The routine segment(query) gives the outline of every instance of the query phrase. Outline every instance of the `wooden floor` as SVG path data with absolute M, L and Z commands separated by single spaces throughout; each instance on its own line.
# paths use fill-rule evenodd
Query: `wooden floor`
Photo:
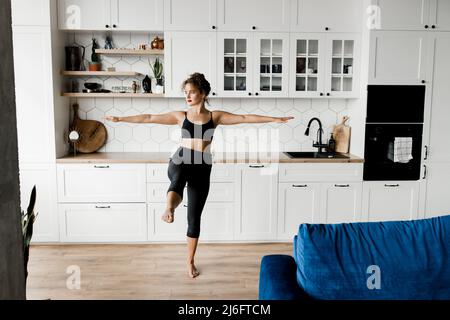
M 199 243 L 196 256 L 196 265 L 200 273 L 198 277 L 193 279 L 188 277 L 186 265 L 186 244 L 158 244 L 120 245 L 116 244 L 94 245 L 33 245 L 30 249 L 30 258 L 28 266 L 27 299 L 55 299 L 171 299 L 258 299 L 259 270 L 261 258 L 267 254 L 292 254 L 292 243 L 226 244 Z M 67 281 L 74 278 L 73 272 L 79 267 L 80 273 L 80 289 L 68 289 Z M 74 281 L 69 281 L 69 287 L 73 285 Z

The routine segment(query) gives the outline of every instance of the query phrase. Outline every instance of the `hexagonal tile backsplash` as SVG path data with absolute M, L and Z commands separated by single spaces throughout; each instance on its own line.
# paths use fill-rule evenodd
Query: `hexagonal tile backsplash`
M 255 114 L 273 116 L 293 116 L 294 119 L 283 124 L 277 123 L 245 124 L 233 126 L 219 126 L 216 130 L 212 146 L 212 151 L 236 150 L 236 146 L 244 144 L 247 150 L 255 147 L 259 150 L 269 147 L 278 151 L 313 151 L 317 149 L 312 146 L 318 128 L 317 121 L 312 124 L 309 137 L 304 134 L 308 122 L 312 117 L 317 117 L 322 121 L 324 133 L 323 138 L 324 143 L 328 141 L 334 125 L 341 121 L 342 117 L 347 114 L 347 99 L 292 99 L 282 98 L 278 99 L 238 98 L 212 98 L 207 108 L 211 110 L 223 110 L 238 114 Z M 181 132 L 179 126 L 168 126 L 156 124 L 144 124 L 107 121 L 100 119 L 106 115 L 125 116 L 141 114 L 155 114 L 178 110 L 186 111 L 188 107 L 183 98 L 86 98 L 76 99 L 72 98 L 69 103 L 79 103 L 79 115 L 81 119 L 91 119 L 103 122 L 107 128 L 108 136 L 106 143 L 98 152 L 155 152 L 159 151 L 174 152 L 180 142 Z M 114 65 L 118 71 L 135 71 L 148 75 L 150 71 L 146 57 L 128 57 L 102 56 L 103 68 Z M 104 33 L 68 33 L 67 38 L 67 44 L 78 44 L 86 46 L 85 59 L 90 60 L 92 36 L 98 40 L 100 47 L 104 46 Z M 112 35 L 116 47 L 137 48 L 140 43 L 149 43 L 155 35 L 148 35 L 123 33 Z M 87 81 L 100 82 L 106 90 L 116 85 L 130 86 L 133 80 L 142 83 L 140 78 L 126 78 L 101 77 L 92 79 L 82 78 L 77 79 L 80 85 Z M 276 136 L 271 136 L 270 130 L 276 130 Z M 264 140 L 264 135 L 268 135 L 268 141 Z M 236 136 L 236 129 L 242 129 Z M 71 123 L 73 115 L 71 111 Z

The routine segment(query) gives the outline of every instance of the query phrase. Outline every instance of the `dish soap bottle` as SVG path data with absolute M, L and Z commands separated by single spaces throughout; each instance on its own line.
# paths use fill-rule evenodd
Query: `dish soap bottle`
M 334 138 L 333 139 L 333 134 L 332 132 L 328 143 L 328 148 L 329 152 L 335 153 L 336 147 L 336 142 Z

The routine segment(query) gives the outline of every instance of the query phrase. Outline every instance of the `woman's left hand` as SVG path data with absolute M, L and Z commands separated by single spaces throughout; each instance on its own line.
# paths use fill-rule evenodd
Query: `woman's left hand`
M 293 119 L 295 118 L 291 116 L 289 117 L 275 117 L 273 122 L 281 123 L 285 123 L 289 120 Z

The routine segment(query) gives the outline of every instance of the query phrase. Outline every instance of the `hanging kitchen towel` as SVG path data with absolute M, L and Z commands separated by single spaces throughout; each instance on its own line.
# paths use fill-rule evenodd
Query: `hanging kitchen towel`
M 394 141 L 390 142 L 388 149 L 388 157 L 391 161 L 396 162 L 405 163 L 409 162 L 412 158 L 412 137 L 394 137 Z

